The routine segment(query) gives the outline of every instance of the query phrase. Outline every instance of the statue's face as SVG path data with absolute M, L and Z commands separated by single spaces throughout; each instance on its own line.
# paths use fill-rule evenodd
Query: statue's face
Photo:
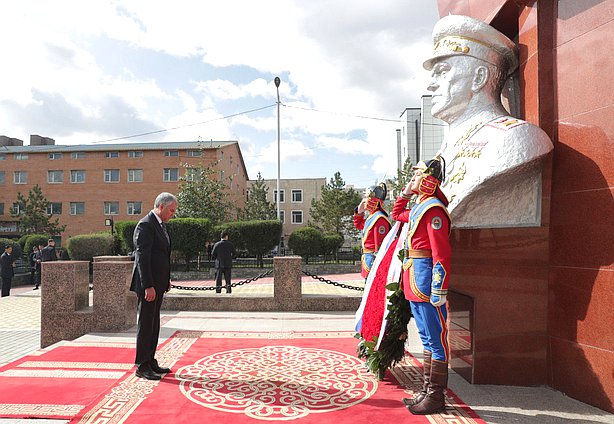
M 435 63 L 431 72 L 431 80 L 427 90 L 432 91 L 432 115 L 449 123 L 453 121 L 466 110 L 470 101 L 473 96 L 472 86 L 474 71 L 472 62 L 465 57 L 459 56 L 445 57 Z

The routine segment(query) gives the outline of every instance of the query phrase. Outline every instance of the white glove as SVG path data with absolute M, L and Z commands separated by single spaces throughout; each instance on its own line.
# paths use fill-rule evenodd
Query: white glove
M 446 297 L 448 296 L 442 295 L 444 296 L 430 294 L 432 295 L 430 297 L 430 302 L 434 307 L 438 307 L 443 306 L 446 302 Z

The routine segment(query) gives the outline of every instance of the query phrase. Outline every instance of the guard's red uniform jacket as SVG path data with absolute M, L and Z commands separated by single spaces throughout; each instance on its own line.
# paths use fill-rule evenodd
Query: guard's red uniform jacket
M 355 212 L 353 218 L 354 226 L 359 230 L 363 231 L 362 244 L 363 252 L 377 252 L 383 241 L 392 226 L 386 216 L 382 214 L 372 223 L 370 223 L 370 228 L 367 228 L 367 234 L 364 234 L 365 227 L 365 223 L 369 218 L 365 219 L 364 215 Z
M 443 296 L 447 295 L 451 257 L 451 250 L 449 238 L 450 226 L 450 220 L 445 205 L 437 197 L 422 195 L 416 205 L 411 210 L 405 209 L 410 198 L 399 197 L 394 204 L 391 215 L 392 219 L 410 224 L 405 247 L 405 259 L 403 263 L 402 282 L 406 300 L 421 302 L 429 302 L 431 294 L 435 296 Z
M 362 231 L 362 247 L 361 270 L 361 277 L 367 278 L 375 258 L 375 254 L 379 249 L 384 239 L 391 227 L 390 221 L 385 213 L 379 209 L 369 215 L 366 219 L 363 214 L 358 214 L 356 208 L 353 219 L 356 228 Z

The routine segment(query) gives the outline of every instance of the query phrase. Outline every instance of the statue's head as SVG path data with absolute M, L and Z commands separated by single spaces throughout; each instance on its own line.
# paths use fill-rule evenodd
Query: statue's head
M 432 55 L 423 64 L 424 68 L 431 71 L 432 77 L 428 89 L 433 93 L 432 104 L 433 102 L 432 115 L 450 123 L 465 110 L 474 96 L 482 90 L 489 90 L 492 99 L 499 99 L 506 78 L 518 67 L 518 51 L 514 42 L 497 30 L 481 21 L 473 18 L 459 15 L 449 15 L 436 22 L 433 32 L 434 49 Z
M 379 209 L 383 209 L 383 202 L 385 201 L 387 193 L 387 188 L 384 182 L 378 185 L 374 185 L 369 187 L 365 190 L 365 197 L 367 200 L 365 207 L 370 213 L 372 213 Z

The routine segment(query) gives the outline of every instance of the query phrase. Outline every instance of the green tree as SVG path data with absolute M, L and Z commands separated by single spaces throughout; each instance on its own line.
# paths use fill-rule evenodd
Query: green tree
M 45 234 L 58 235 L 65 230 L 66 225 L 60 225 L 58 218 L 52 219 L 53 215 L 47 212 L 51 203 L 45 198 L 39 185 L 38 184 L 28 191 L 27 198 L 19 191 L 17 195 L 16 207 L 11 208 L 11 216 L 19 219 L 18 226 L 20 232 L 27 234 Z
M 177 196 L 179 204 L 177 216 L 183 218 L 208 218 L 214 225 L 220 222 L 229 220 L 233 207 L 228 198 L 228 193 L 226 184 L 215 176 L 216 172 L 212 165 L 184 165 L 186 171 L 186 175 L 180 178 L 180 183 Z
M 310 224 L 326 232 L 332 232 L 344 235 L 355 237 L 358 233 L 353 224 L 353 211 L 356 206 L 361 201 L 362 195 L 352 188 L 346 188 L 345 182 L 341 177 L 340 172 L 336 172 L 333 178 L 331 178 L 329 183 L 322 187 L 322 194 L 319 200 L 312 200 L 310 212 L 313 221 Z
M 243 210 L 241 210 L 240 217 L 243 220 L 249 221 L 254 220 L 277 220 L 276 206 L 267 200 L 268 189 L 259 171 L 257 176 L 257 180 L 253 183 L 249 191 L 249 197 Z
M 386 180 L 388 191 L 393 193 L 394 198 L 398 197 L 408 182 L 412 179 L 413 172 L 412 168 L 413 164 L 408 156 L 403 165 L 402 169 L 398 169 L 397 174 L 394 178 Z

